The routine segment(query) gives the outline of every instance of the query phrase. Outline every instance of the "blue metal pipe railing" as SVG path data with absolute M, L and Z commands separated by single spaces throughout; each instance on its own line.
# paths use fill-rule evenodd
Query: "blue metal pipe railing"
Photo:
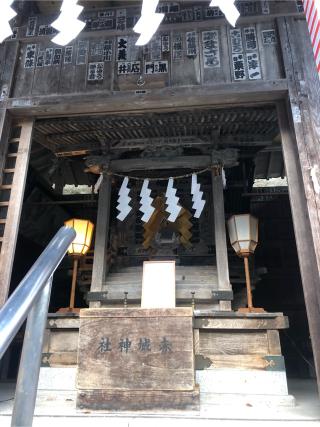
M 24 321 L 28 317 L 20 363 L 11 425 L 15 427 L 20 426 L 31 426 L 33 417 L 38 383 L 44 332 L 46 323 L 51 290 L 52 276 L 67 251 L 69 246 L 76 236 L 75 229 L 67 227 L 62 227 L 53 238 L 5 304 L 0 310 L 0 360 Z

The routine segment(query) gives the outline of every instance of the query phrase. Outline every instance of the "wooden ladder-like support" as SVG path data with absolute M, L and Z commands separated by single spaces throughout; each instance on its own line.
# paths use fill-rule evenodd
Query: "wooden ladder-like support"
M 2 173 L 2 177 L 0 187 L 0 254 L 1 252 L 2 244 L 4 236 L 5 228 L 7 221 L 8 217 L 8 213 L 12 189 L 13 178 L 15 170 L 18 151 L 19 141 L 19 137 L 13 137 L 13 135 L 20 135 L 21 131 L 21 127 L 13 127 L 8 143 L 4 161 L 4 167 Z
M 13 123 L 10 131 L 4 158 L 2 164 L 3 168 L 0 172 L 0 273 L 0 306 L 3 304 L 7 297 L 9 289 L 12 267 L 18 232 L 28 166 L 31 146 L 31 142 L 33 126 L 33 120 L 26 120 L 18 123 Z

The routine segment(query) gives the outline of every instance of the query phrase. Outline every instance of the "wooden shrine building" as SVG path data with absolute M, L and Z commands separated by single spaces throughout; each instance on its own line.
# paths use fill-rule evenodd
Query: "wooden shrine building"
M 66 381 L 78 390 L 77 408 L 110 411 L 199 409 L 199 404 L 209 404 L 245 396 L 253 403 L 261 399 L 271 404 L 294 404 L 287 387 L 287 376 L 320 377 L 320 86 L 302 1 L 235 1 L 240 17 L 235 28 L 229 25 L 221 11 L 206 1 L 159 2 L 158 11 L 166 14 L 156 34 L 145 47 L 136 46 L 137 35 L 132 29 L 141 14 L 141 1 L 78 1 L 84 8 L 79 18 L 87 23 L 83 31 L 65 47 L 51 41 L 56 32 L 50 24 L 58 17 L 61 1 L 14 1 L 13 6 L 18 13 L 12 22 L 13 34 L 0 45 L 0 306 L 4 302 L 62 224 L 71 218 L 89 219 L 94 225 L 94 236 L 89 252 L 79 259 L 76 281 L 76 311 L 60 310 L 68 306 L 72 272 L 71 257 L 66 256 L 54 276 L 39 386 Z M 258 246 L 249 260 L 254 306 L 265 308 L 261 313 L 237 311 L 246 306 L 246 278 L 243 263 L 230 244 L 226 223 L 234 214 L 251 214 L 259 220 Z M 147 261 L 174 262 L 174 307 L 150 307 L 141 302 L 146 275 L 143 267 Z M 19 337 L 12 345 L 0 365 L 0 378 L 14 378 L 20 346 Z M 150 276 L 159 292 L 165 277 Z M 148 185 L 147 202 L 142 201 L 142 188 L 146 179 Z M 199 217 L 194 213 L 200 199 L 206 201 Z M 171 222 L 170 215 L 178 205 L 179 214 Z M 146 223 L 142 218 L 147 209 L 153 209 Z M 192 193 L 192 179 L 197 179 L 197 190 Z M 123 209 L 127 209 L 124 218 L 118 219 Z

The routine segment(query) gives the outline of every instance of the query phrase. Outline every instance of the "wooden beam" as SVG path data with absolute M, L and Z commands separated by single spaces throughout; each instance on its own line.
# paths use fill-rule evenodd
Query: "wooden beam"
M 102 93 L 87 94 L 83 93 L 70 95 L 53 95 L 17 98 L 9 100 L 7 106 L 14 115 L 45 117 L 57 117 L 84 114 L 109 114 L 134 112 L 171 111 L 191 109 L 197 107 L 206 108 L 213 108 L 220 105 L 236 106 L 244 103 L 269 103 L 283 98 L 287 91 L 287 83 L 285 79 L 267 81 L 252 81 L 237 83 L 216 84 L 208 86 L 171 87 L 153 90 L 143 95 L 137 95 L 132 92 L 116 92 L 106 91 Z
M 96 225 L 95 236 L 95 243 L 91 285 L 90 292 L 101 291 L 106 278 L 107 270 L 107 251 L 109 231 L 110 213 L 111 187 L 111 175 L 106 173 L 100 186 L 99 193 L 98 208 Z M 101 303 L 97 302 L 91 302 L 89 307 L 99 307 Z
M 11 194 L 8 207 L 7 219 L 4 231 L 3 239 L 0 256 L 0 306 L 2 306 L 6 300 L 9 292 L 12 269 L 18 233 L 23 200 L 31 147 L 33 124 L 33 119 L 28 119 L 21 123 L 21 134 L 20 134 L 18 150 L 12 184 Z
M 132 159 L 114 160 L 110 162 L 110 169 L 114 172 L 129 172 L 135 170 L 149 171 L 158 170 L 164 170 L 180 168 L 192 169 L 199 168 L 205 168 L 210 166 L 212 161 L 210 156 L 180 156 L 175 158 L 166 158 L 164 162 L 164 157 L 158 158 L 140 158 Z
M 212 171 L 212 182 L 213 200 L 214 222 L 215 249 L 216 251 L 216 260 L 218 279 L 218 290 L 231 290 L 229 275 L 228 256 L 227 251 L 226 236 L 225 215 L 224 204 L 223 185 L 221 172 L 221 168 L 214 167 Z M 231 310 L 231 301 L 220 301 L 219 305 L 222 310 Z
M 119 140 L 108 141 L 108 144 L 113 144 L 110 151 L 116 153 L 120 151 L 138 149 L 142 149 L 151 146 L 161 146 L 165 145 L 170 147 L 174 146 L 195 147 L 204 147 L 212 145 L 212 141 L 198 140 L 193 143 L 189 142 L 185 142 L 181 139 L 180 143 L 163 143 L 165 144 L 160 143 L 158 137 L 154 142 L 152 138 L 146 139 L 144 144 L 141 140 L 125 140 L 126 143 L 123 144 L 124 139 L 119 142 Z M 85 143 L 76 143 L 71 145 L 67 145 L 60 141 L 60 145 L 52 145 L 43 139 L 43 141 L 38 140 L 40 144 L 53 151 L 56 157 L 74 157 L 83 156 L 90 153 L 90 152 L 99 150 L 102 146 L 100 142 L 92 140 Z M 244 135 L 237 135 L 237 139 L 231 136 L 220 136 L 217 139 L 218 146 L 223 147 L 228 145 L 234 147 L 265 147 L 274 145 L 273 136 L 256 136 L 254 140 L 248 140 L 248 134 Z M 60 134 L 60 140 L 63 135 L 64 134 Z M 178 140 L 180 138 L 174 138 Z M 108 139 L 106 135 L 106 140 Z

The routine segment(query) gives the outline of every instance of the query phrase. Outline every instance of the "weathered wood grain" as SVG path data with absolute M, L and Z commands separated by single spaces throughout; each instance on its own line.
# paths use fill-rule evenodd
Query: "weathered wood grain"
M 283 316 L 282 317 L 257 319 L 248 319 L 240 318 L 236 319 L 218 318 L 195 319 L 194 322 L 195 327 L 201 329 L 233 329 L 231 330 L 246 329 L 248 330 L 255 329 L 267 330 L 272 329 L 285 329 L 289 327 L 288 317 Z
M 284 363 L 282 355 L 279 362 L 279 356 L 275 355 L 272 359 L 272 356 L 252 355 L 205 355 L 195 355 L 195 362 L 196 370 L 204 370 L 223 369 L 264 370 L 283 370 Z
M 220 318 L 243 319 L 267 319 L 279 317 L 283 317 L 283 313 L 279 312 L 274 312 L 252 313 L 244 313 L 236 311 L 228 312 L 218 311 L 211 309 L 196 309 L 194 312 L 195 317 L 202 318 Z
M 231 80 L 231 76 L 230 61 L 228 45 L 227 34 L 227 25 L 218 26 L 214 24 L 214 26 L 207 27 L 200 32 L 200 38 L 202 38 L 202 33 L 205 31 L 217 30 L 218 32 L 220 43 L 219 42 L 220 67 L 204 68 L 204 57 L 202 47 L 200 50 L 201 76 L 201 81 L 202 85 L 214 85 L 218 82 L 221 84 L 225 83 L 229 83 Z
M 18 235 L 19 224 L 22 207 L 25 186 L 30 155 L 33 126 L 33 119 L 27 119 L 21 123 L 21 134 L 19 140 L 19 144 L 12 184 L 10 200 L 8 206 L 7 219 L 2 242 L 0 258 L 0 263 L 1 267 L 0 272 L 0 306 L 3 305 L 8 296 L 16 243 Z
M 70 318 L 66 317 L 53 317 L 49 314 L 47 324 L 47 329 L 53 329 L 51 330 L 60 329 L 78 329 L 79 327 L 80 321 L 79 317 Z
M 10 134 L 11 122 L 10 114 L 8 112 L 5 108 L 1 108 L 0 111 L 0 133 L 1 137 L 0 142 L 0 185 L 2 184 L 3 176 L 3 170 L 5 166 L 5 163 L 7 151 L 9 135 Z
M 177 86 L 196 85 L 200 84 L 201 67 L 200 64 L 200 45 L 199 45 L 201 33 L 197 33 L 198 37 L 198 43 L 196 43 L 197 47 L 198 53 L 195 57 L 186 57 L 186 32 L 176 31 L 172 31 L 170 35 L 172 41 L 175 35 L 181 35 L 182 39 L 182 52 L 183 54 L 181 60 L 174 60 L 173 55 L 173 49 L 171 49 L 170 74 L 170 86 Z M 192 31 L 194 29 L 190 27 L 188 31 Z
M 165 315 L 164 313 L 164 309 L 143 309 L 139 308 L 131 309 L 127 309 L 123 308 L 119 309 L 82 309 L 80 311 L 80 315 L 81 319 L 84 318 L 96 317 L 99 318 L 133 318 L 166 317 L 164 318 L 173 317 L 188 317 L 193 315 L 191 307 L 186 307 L 180 308 L 165 309 Z
M 220 168 L 212 169 L 212 184 L 213 200 L 214 222 L 214 230 L 216 254 L 216 260 L 218 280 L 218 290 L 224 290 L 231 289 L 229 277 L 229 272 L 227 248 L 224 202 L 223 187 L 222 177 Z M 222 301 L 220 304 L 221 309 L 227 311 L 231 311 L 231 301 Z
M 281 355 L 281 346 L 280 341 L 279 334 L 278 330 L 269 330 L 267 331 L 267 335 L 268 343 L 269 353 L 273 355 Z
M 192 297 L 191 292 L 195 292 L 195 301 L 204 301 L 208 302 L 219 301 L 229 301 L 233 299 L 233 295 L 232 291 L 218 291 L 215 283 L 202 282 L 199 283 L 192 283 L 188 284 L 182 283 L 176 283 L 176 299 L 182 301 L 190 301 Z M 133 284 L 129 282 L 124 284 L 123 282 L 116 284 L 112 283 L 112 286 L 105 285 L 103 292 L 90 292 L 87 297 L 88 301 L 99 301 L 97 300 L 109 301 L 122 300 L 124 296 L 124 292 L 128 292 L 127 299 L 132 300 L 141 301 L 141 283 Z
M 193 329 L 194 348 L 194 351 L 195 355 L 199 354 L 200 350 L 200 340 L 199 329 Z
M 41 366 L 47 366 L 51 367 L 62 366 L 69 366 L 76 365 L 77 363 L 77 351 L 68 351 L 66 352 L 61 352 L 43 353 L 42 356 L 41 362 Z
M 28 43 L 20 44 L 20 59 L 17 63 L 15 71 L 15 75 L 12 88 L 12 96 L 15 97 L 32 96 L 32 89 L 36 67 L 28 69 L 24 68 L 25 57 L 28 44 L 34 44 L 28 41 Z
M 20 49 L 20 45 L 18 41 L 15 41 L 11 43 L 6 43 L 4 48 L 5 54 L 4 61 L 1 72 L 1 90 L 4 89 L 6 90 L 6 98 L 12 96 L 12 89 L 14 84 L 15 70 L 19 60 Z
M 144 390 L 140 391 L 122 391 L 100 390 L 83 390 L 77 394 L 77 408 L 83 410 L 108 411 L 112 412 L 117 411 L 138 411 L 143 412 L 147 411 L 158 412 L 166 412 L 171 410 L 176 411 L 197 411 L 200 409 L 199 400 L 199 387 L 190 392 L 180 391 L 156 391 L 156 392 Z
M 99 197 L 95 236 L 95 245 L 92 275 L 91 286 L 90 291 L 101 291 L 103 282 L 105 281 L 107 270 L 107 250 L 109 234 L 110 207 L 111 191 L 111 175 L 105 174 L 99 190 Z M 99 306 L 98 302 L 92 302 L 90 306 Z
M 73 351 L 77 351 L 78 345 L 78 331 L 68 330 L 58 330 L 60 331 L 50 332 L 50 339 L 48 348 L 48 352 L 58 352 Z
M 155 169 L 159 170 L 166 169 L 173 169 L 181 167 L 193 169 L 194 168 L 205 168 L 211 165 L 211 160 L 210 156 L 180 156 L 176 158 L 168 158 L 164 163 L 162 158 L 143 158 L 116 160 L 111 161 L 110 165 L 110 169 L 114 172 L 128 172 L 134 170 L 146 170 Z
M 200 331 L 200 354 L 213 354 L 246 355 L 250 354 L 261 355 L 267 355 L 269 352 L 267 336 L 266 330 L 257 332 L 253 331 L 236 331 L 232 332 L 228 331 L 222 332 L 206 332 Z
M 259 43 L 259 53 L 262 71 L 262 75 L 263 79 L 268 80 L 283 78 L 285 77 L 282 62 L 282 57 L 281 52 L 280 41 L 278 36 L 277 27 L 275 21 L 269 21 L 265 22 L 261 22 L 256 24 L 257 31 L 257 35 Z M 263 42 L 262 31 L 266 30 L 274 30 L 276 35 L 276 40 L 275 44 L 264 45 Z
M 92 310 L 82 310 L 81 315 L 79 339 L 78 374 L 77 387 L 81 389 L 141 390 L 163 390 L 190 391 L 194 390 L 194 359 L 192 317 L 192 308 L 187 309 L 154 309 L 150 310 L 134 309 L 92 309 L 93 316 L 83 316 L 83 312 L 87 314 Z M 142 349 L 140 343 L 148 341 L 148 346 Z M 127 348 L 122 347 L 124 342 L 128 344 Z M 178 315 L 174 316 L 175 310 Z M 98 317 L 100 311 L 102 316 Z M 167 345 L 163 347 L 165 341 Z
M 131 92 L 127 93 L 81 94 L 41 96 L 37 97 L 27 96 L 15 99 L 10 99 L 7 104 L 12 114 L 27 116 L 48 116 L 52 115 L 61 116 L 69 116 L 73 114 L 89 113 L 116 113 L 130 110 L 141 111 L 155 111 L 163 110 L 194 108 L 198 106 L 215 106 L 224 104 L 237 105 L 246 102 L 268 102 L 283 99 L 287 90 L 287 83 L 285 79 L 279 79 L 270 81 L 249 82 L 218 84 L 207 86 L 181 87 L 157 89 L 144 95 L 137 95 Z
M 320 86 L 313 57 L 311 45 L 306 23 L 298 23 L 290 18 L 278 18 L 278 24 L 285 70 L 288 81 L 289 98 L 288 102 L 289 120 L 286 108 L 282 105 L 278 106 L 279 119 L 285 164 L 288 179 L 290 203 L 293 214 L 293 221 L 306 306 L 319 389 L 320 391 L 320 333 L 319 329 L 320 315 L 320 284 L 319 280 L 320 260 L 319 242 L 320 238 L 320 196 L 317 187 L 319 180 L 320 150 L 319 146 L 320 134 L 319 130 L 320 116 L 319 98 Z

